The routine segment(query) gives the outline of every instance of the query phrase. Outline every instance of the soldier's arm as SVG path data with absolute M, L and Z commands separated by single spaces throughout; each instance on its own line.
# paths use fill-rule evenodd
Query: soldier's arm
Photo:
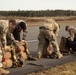
M 15 42 L 15 39 L 12 33 L 8 32 L 7 34 L 11 41 Z
M 23 38 L 21 39 L 25 40 L 27 32 L 26 34 L 26 30 L 24 30 L 23 33 Z
M 0 40 L 1 38 L 2 46 L 4 46 L 4 48 L 7 44 L 6 38 L 6 34 L 7 32 L 2 31 L 2 34 L 0 34 Z
M 23 38 L 21 39 L 25 40 L 27 32 L 28 32 L 28 28 L 26 23 L 25 26 L 26 24 L 26 27 L 23 31 Z
M 69 40 L 72 41 L 73 41 L 75 36 L 73 31 L 72 29 L 69 33 L 70 35 Z
M 26 23 L 26 29 L 23 31 L 27 33 L 28 32 L 28 28 Z
M 0 35 L 0 38 L 3 46 L 6 46 L 6 34 L 3 34 L 3 36 Z
M 58 37 L 59 27 L 59 26 L 56 22 L 55 24 L 55 32 L 54 32 L 57 37 Z

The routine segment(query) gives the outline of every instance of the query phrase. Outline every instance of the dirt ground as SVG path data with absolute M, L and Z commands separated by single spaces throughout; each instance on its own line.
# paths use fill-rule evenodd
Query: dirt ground
M 36 72 L 30 73 L 32 74 L 26 74 L 29 75 L 76 75 L 76 60 L 75 62 L 71 62 L 60 66 L 57 66 L 53 68 L 49 69 Z

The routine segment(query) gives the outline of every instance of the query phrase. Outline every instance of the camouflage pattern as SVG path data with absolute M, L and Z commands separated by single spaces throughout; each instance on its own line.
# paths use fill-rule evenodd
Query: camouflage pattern
M 70 27 L 69 35 L 70 33 L 69 40 L 72 41 L 76 40 L 76 28 L 72 27 L 71 29 Z
M 3 53 L 1 49 L 1 46 L 5 46 L 6 44 L 6 35 L 8 28 L 8 21 L 6 20 L 0 20 L 0 67 L 4 66 L 3 65 L 2 63 Z
M 3 44 L 5 47 L 6 43 L 6 34 L 8 30 L 8 20 L 0 20 L 0 37 L 2 42 L 2 46 Z
M 1 48 L 0 50 L 0 67 L 3 67 L 2 60 L 3 56 Z
M 7 44 L 6 39 L 6 34 L 8 30 L 8 20 L 0 20 L 0 75 L 3 74 L 8 74 L 10 72 L 8 70 L 4 70 L 3 67 L 3 55 L 4 55 L 1 49 L 1 46 L 6 46 L 6 42 Z
M 45 19 L 42 26 L 50 30 L 51 31 L 53 31 L 56 37 L 58 36 L 59 28 L 59 24 L 58 24 L 52 19 L 47 19 L 46 21 Z
M 24 39 L 24 41 L 26 36 L 27 30 L 27 25 L 25 21 L 21 20 L 16 20 L 16 27 L 15 28 L 10 30 L 11 29 L 8 30 L 7 37 L 7 45 L 11 45 L 12 41 L 16 42 L 14 41 L 16 40 L 20 41 Z M 21 30 L 19 27 L 19 23 L 21 22 L 24 22 L 26 25 L 26 29 L 25 30 Z M 22 36 L 21 34 L 22 31 Z
M 15 39 L 13 35 L 13 34 L 8 31 L 6 36 L 7 40 L 7 45 L 11 45 L 14 41 L 15 44 Z
M 13 34 L 16 40 L 20 41 L 21 40 L 25 40 L 27 32 L 28 31 L 26 22 L 22 20 L 16 20 L 17 25 L 16 26 L 15 31 L 14 29 Z M 24 30 L 20 30 L 19 28 L 19 24 L 20 22 L 24 22 L 26 24 L 26 28 Z M 22 31 L 22 35 L 21 33 Z
M 48 57 L 52 54 L 53 51 L 52 48 L 53 47 L 49 45 L 49 41 L 46 37 L 45 42 L 42 53 L 42 57 L 45 57 L 43 58 Z
M 26 25 L 26 30 L 24 31 L 28 32 L 28 30 L 27 23 L 23 20 L 16 20 L 16 23 L 19 24 L 20 22 L 24 22 Z
M 9 72 L 9 71 L 2 68 L 4 67 L 4 64 L 3 64 L 3 56 L 4 56 L 4 54 L 3 51 L 1 50 L 1 43 L 0 43 L 0 75 L 2 74 L 8 74 Z M 1 42 L 1 41 L 0 41 Z
M 49 20 L 45 20 L 42 26 L 39 27 L 40 31 L 38 38 L 39 42 L 38 47 L 38 55 L 41 56 L 42 56 L 43 47 L 44 47 L 46 37 L 49 41 L 50 45 L 51 48 L 51 44 L 55 52 L 58 57 L 58 58 L 62 57 L 62 55 L 59 50 L 59 47 L 57 42 L 57 38 L 59 30 L 59 26 L 56 22 L 51 19 L 47 19 Z

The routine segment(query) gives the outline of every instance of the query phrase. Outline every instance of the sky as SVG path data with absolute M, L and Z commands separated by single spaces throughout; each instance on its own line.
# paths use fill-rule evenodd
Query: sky
M 7 10 L 5 11 L 12 10 L 48 10 L 46 9 L 53 10 L 58 10 L 56 9 L 65 10 L 76 10 L 76 0 L 0 0 L 0 10 Z

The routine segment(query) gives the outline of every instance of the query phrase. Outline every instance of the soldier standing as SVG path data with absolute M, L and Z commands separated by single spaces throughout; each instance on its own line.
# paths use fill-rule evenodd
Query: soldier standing
M 38 58 L 41 58 L 44 45 L 46 37 L 49 41 L 51 47 L 51 44 L 58 58 L 62 58 L 60 57 L 64 56 L 60 53 L 59 48 L 57 41 L 58 34 L 59 30 L 59 26 L 55 21 L 51 19 L 48 19 L 44 21 L 42 26 L 39 27 L 40 31 L 39 35 L 38 36 L 39 43 L 38 44 Z
M 2 45 L 5 49 L 7 48 L 6 43 L 6 35 L 8 28 L 8 21 L 6 20 L 0 20 L 0 74 L 8 74 L 9 72 L 9 71 L 2 68 L 3 66 L 3 61 L 2 63 L 3 58 L 3 54 L 4 55 L 2 50 L 1 49 Z

